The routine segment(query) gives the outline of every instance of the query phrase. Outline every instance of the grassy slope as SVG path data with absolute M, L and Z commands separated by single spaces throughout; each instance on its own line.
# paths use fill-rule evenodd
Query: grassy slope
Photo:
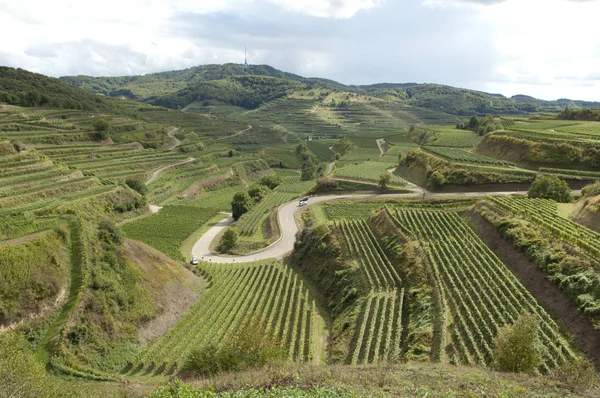
M 333 365 L 325 367 L 297 366 L 275 366 L 271 368 L 224 375 L 204 381 L 190 381 L 192 388 L 196 389 L 198 395 L 193 396 L 203 397 L 200 392 L 204 387 L 221 392 L 223 396 L 284 396 L 288 397 L 335 396 L 331 390 L 336 391 L 342 396 L 355 397 L 359 396 L 382 397 L 455 397 L 459 396 L 476 397 L 567 397 L 590 396 L 597 394 L 599 390 L 583 391 L 573 389 L 549 379 L 487 371 L 483 369 L 421 363 L 408 363 L 408 364 L 389 366 L 339 366 Z M 282 391 L 274 394 L 250 390 L 274 387 L 296 389 L 289 392 Z M 151 397 L 186 397 L 191 395 L 177 394 L 161 394 L 157 392 Z M 235 395 L 232 391 L 239 391 Z

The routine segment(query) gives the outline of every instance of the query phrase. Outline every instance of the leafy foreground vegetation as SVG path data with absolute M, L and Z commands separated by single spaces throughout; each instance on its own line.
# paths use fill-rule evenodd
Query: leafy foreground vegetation
M 150 396 L 154 398 L 221 397 L 413 397 L 435 396 L 440 397 L 475 396 L 498 397 L 569 397 L 588 396 L 580 389 L 566 388 L 563 384 L 544 378 L 493 372 L 471 367 L 459 367 L 414 362 L 401 365 L 388 365 L 350 366 L 330 365 L 326 367 L 302 366 L 275 366 L 233 374 L 229 374 L 203 381 L 187 384 L 177 381 L 158 388 Z

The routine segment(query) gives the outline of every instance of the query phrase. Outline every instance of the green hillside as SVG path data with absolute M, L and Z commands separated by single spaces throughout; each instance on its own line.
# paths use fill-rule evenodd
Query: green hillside
M 359 86 L 349 86 L 326 79 L 307 78 L 280 71 L 267 65 L 251 65 L 246 67 L 238 64 L 226 64 L 222 65 L 204 65 L 178 71 L 156 73 L 139 76 L 105 77 L 75 76 L 61 77 L 63 81 L 95 93 L 138 100 L 177 109 L 180 109 L 195 101 L 216 101 L 251 109 L 269 100 L 298 89 L 325 89 L 377 97 L 388 102 L 399 102 L 405 105 L 453 115 L 465 116 L 475 114 L 483 115 L 487 113 L 512 115 L 536 112 L 558 112 L 567 107 L 600 107 L 600 103 L 567 100 L 549 101 L 539 100 L 529 96 L 519 95 L 508 98 L 501 95 L 435 84 L 404 83 L 400 84 L 385 83 Z M 277 79 L 241 79 L 250 76 L 272 77 Z M 278 79 L 288 80 L 286 90 L 281 90 L 282 82 Z M 291 82 L 302 83 L 296 86 Z

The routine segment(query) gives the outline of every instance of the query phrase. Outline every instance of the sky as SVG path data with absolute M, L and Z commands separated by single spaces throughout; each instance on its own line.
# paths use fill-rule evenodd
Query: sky
M 550 100 L 561 98 L 600 100 L 600 37 L 596 21 L 600 12 L 600 0 L 106 0 L 100 1 L 72 0 L 0 0 L 0 25 L 4 34 L 0 44 L 0 65 L 17 67 L 51 76 L 79 75 L 106 76 L 134 75 L 181 69 L 203 64 L 244 63 L 244 46 L 248 48 L 248 63 L 267 64 L 281 70 L 305 76 L 329 78 L 346 84 L 368 84 L 384 82 L 438 83 L 507 95 L 524 94 Z

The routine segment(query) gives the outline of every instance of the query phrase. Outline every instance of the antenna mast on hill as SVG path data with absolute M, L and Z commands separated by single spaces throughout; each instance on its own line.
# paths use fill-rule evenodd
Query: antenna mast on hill
M 245 59 L 244 66 L 247 67 L 248 67 L 247 56 L 247 49 L 245 45 Z

